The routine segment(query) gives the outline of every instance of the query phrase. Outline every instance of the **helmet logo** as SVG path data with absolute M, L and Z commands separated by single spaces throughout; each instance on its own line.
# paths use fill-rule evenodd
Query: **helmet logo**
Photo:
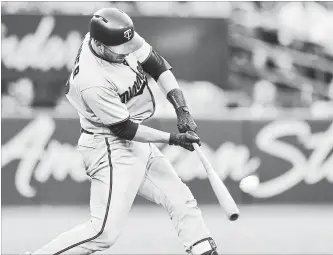
M 124 37 L 128 40 L 130 40 L 132 35 L 132 33 L 131 29 L 129 29 L 124 32 Z

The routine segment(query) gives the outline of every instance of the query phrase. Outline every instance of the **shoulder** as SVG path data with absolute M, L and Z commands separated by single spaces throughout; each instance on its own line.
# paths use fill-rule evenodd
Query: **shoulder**
M 141 47 L 132 53 L 137 59 L 141 64 L 145 62 L 149 57 L 152 51 L 152 47 L 143 37 L 142 40 L 143 42 Z
M 75 82 L 79 85 L 80 91 L 82 91 L 91 88 L 104 88 L 116 90 L 116 85 L 115 87 L 114 83 L 107 74 L 103 68 L 97 68 L 93 66 L 95 65 L 90 65 L 90 66 L 80 69 L 80 73 L 77 78 Z
M 79 85 L 81 91 L 93 87 L 103 87 L 116 89 L 112 80 L 112 76 L 109 71 L 103 64 L 99 62 L 99 59 L 96 59 L 89 50 L 88 46 L 83 53 L 79 66 L 80 70 L 79 69 L 79 74 L 76 81 Z

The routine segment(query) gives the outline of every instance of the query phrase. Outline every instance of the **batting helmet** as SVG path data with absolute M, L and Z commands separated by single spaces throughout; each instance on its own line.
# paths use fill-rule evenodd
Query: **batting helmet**
M 90 23 L 90 36 L 108 47 L 112 52 L 119 54 L 128 54 L 133 52 L 140 48 L 144 40 L 136 33 L 134 29 L 134 25 L 132 20 L 127 14 L 122 11 L 115 8 L 103 8 L 93 14 Z

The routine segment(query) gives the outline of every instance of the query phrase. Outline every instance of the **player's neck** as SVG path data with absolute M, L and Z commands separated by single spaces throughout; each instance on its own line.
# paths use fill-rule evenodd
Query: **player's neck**
M 90 43 L 89 41 L 92 50 L 93 50 L 96 56 L 97 54 L 100 58 L 105 59 L 104 55 L 101 53 L 94 41 L 95 40 L 90 40 Z

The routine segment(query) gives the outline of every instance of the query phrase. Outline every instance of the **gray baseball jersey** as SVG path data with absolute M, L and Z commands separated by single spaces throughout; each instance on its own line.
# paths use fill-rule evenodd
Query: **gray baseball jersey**
M 153 115 L 155 108 L 155 104 L 153 96 L 148 84 L 147 78 L 143 71 L 141 65 L 148 57 L 152 49 L 150 45 L 143 39 L 142 47 L 135 52 L 127 56 L 123 64 L 113 64 L 97 56 L 90 44 L 90 36 L 88 32 L 79 51 L 72 74 L 69 79 L 67 98 L 76 109 L 79 115 L 82 128 L 93 133 L 110 133 L 108 126 L 127 120 L 129 118 L 133 121 L 139 123 Z

